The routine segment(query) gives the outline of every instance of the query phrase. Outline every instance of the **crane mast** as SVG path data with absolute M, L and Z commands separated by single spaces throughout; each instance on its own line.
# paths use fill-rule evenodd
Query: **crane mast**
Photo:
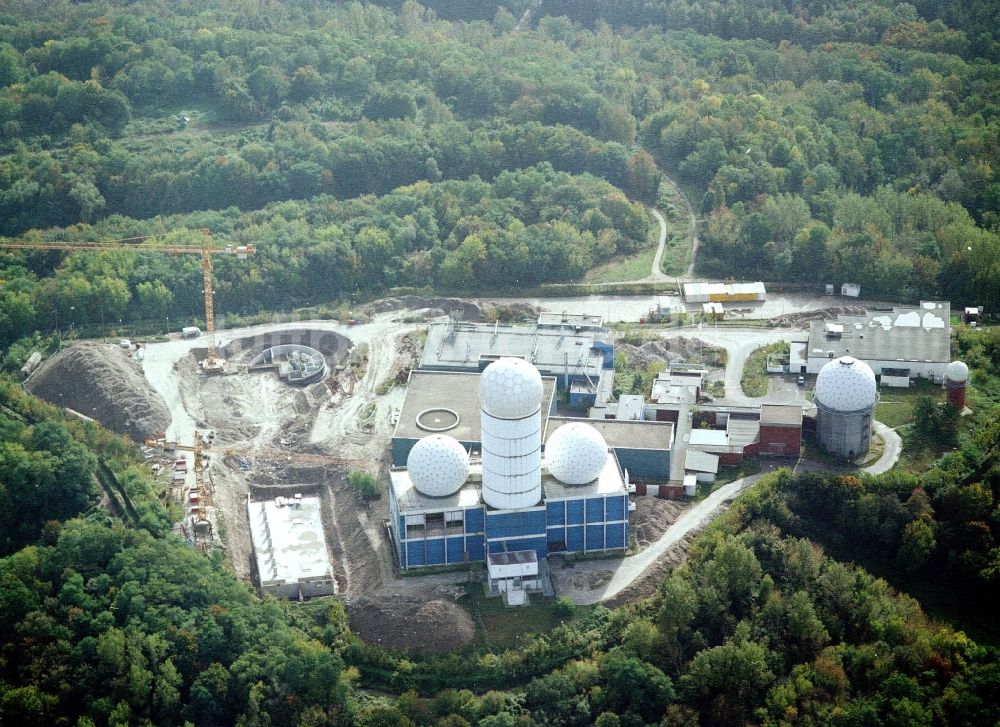
M 163 233 L 112 240 L 88 242 L 48 241 L 38 242 L 0 242 L 0 249 L 17 250 L 55 250 L 72 252 L 132 250 L 138 252 L 173 254 L 191 254 L 200 255 L 203 280 L 205 323 L 208 344 L 206 358 L 201 364 L 205 373 L 222 373 L 225 369 L 225 363 L 218 355 L 215 333 L 213 273 L 212 255 L 234 255 L 242 260 L 256 252 L 255 245 L 235 246 L 228 245 L 223 248 L 212 247 L 209 230 L 203 228 L 201 245 L 181 245 L 157 243 L 151 244 L 139 244 L 145 241 L 176 233 Z

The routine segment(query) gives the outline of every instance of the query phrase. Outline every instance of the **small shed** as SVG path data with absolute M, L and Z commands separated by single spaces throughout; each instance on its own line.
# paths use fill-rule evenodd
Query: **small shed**
M 488 585 L 490 595 L 504 595 L 508 605 L 525 605 L 527 591 L 541 590 L 541 583 L 539 579 L 539 566 L 535 550 L 489 553 L 487 557 Z

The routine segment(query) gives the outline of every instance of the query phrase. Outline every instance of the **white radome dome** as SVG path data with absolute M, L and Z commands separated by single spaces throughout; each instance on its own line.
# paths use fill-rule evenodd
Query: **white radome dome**
M 407 459 L 407 467 L 410 480 L 419 492 L 430 497 L 441 497 L 453 494 L 463 486 L 469 476 L 469 457 L 464 447 L 455 438 L 441 434 L 433 434 L 419 440 L 411 449 Z
M 480 404 L 484 411 L 494 417 L 505 419 L 517 419 L 529 416 L 539 409 L 543 393 L 543 386 L 541 376 L 535 366 L 521 358 L 509 357 L 502 357 L 487 366 L 481 376 L 479 387 Z
M 967 365 L 961 361 L 952 361 L 947 367 L 945 373 L 945 378 L 951 381 L 960 383 L 963 382 L 967 382 L 969 377 L 969 370 Z
M 608 457 L 608 446 L 604 438 L 593 426 L 580 422 L 571 422 L 558 427 L 548 438 L 545 449 L 545 457 L 549 473 L 564 484 L 573 485 L 582 485 L 596 480 L 604 468 Z
M 864 362 L 849 356 L 844 356 L 833 360 L 823 366 L 816 379 L 814 395 L 815 400 L 830 409 L 841 412 L 853 412 L 873 407 L 878 400 L 875 375 L 872 369 Z

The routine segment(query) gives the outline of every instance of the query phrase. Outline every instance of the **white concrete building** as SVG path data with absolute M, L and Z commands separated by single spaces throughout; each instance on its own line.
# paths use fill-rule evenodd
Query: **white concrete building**
M 490 593 L 494 595 L 504 595 L 508 605 L 525 605 L 527 601 L 527 592 L 541 590 L 538 559 L 534 550 L 490 553 L 487 557 L 488 584 Z
M 261 593 L 271 593 L 281 597 L 301 600 L 306 598 L 335 594 L 337 589 L 325 541 L 321 517 L 321 502 L 319 497 L 297 495 L 258 502 L 247 502 L 254 554 Z
M 878 375 L 889 368 L 893 377 L 926 378 L 940 382 L 950 361 L 950 303 L 940 301 L 923 301 L 917 306 L 899 306 L 884 310 L 869 310 L 863 315 L 841 315 L 834 321 L 812 321 L 807 347 L 807 373 L 816 374 L 831 360 L 845 356 L 853 357 L 865 362 Z

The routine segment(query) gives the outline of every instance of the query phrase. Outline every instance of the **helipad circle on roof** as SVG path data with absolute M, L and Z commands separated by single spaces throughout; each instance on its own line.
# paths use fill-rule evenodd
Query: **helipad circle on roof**
M 468 453 L 455 438 L 443 434 L 433 434 L 419 440 L 411 449 L 407 459 L 407 468 L 410 479 L 418 491 L 430 497 L 441 497 L 450 495 L 458 491 L 463 485 L 468 477 L 469 471 Z
M 451 409 L 440 407 L 426 409 L 418 413 L 415 418 L 417 426 L 425 431 L 434 432 L 443 432 L 455 428 L 461 420 L 459 414 Z
M 855 412 L 873 407 L 877 401 L 877 388 L 874 372 L 866 363 L 850 356 L 843 356 L 824 365 L 817 377 L 815 386 L 814 397 L 816 401 L 831 410 L 842 412 Z
M 947 367 L 945 373 L 945 378 L 956 383 L 967 382 L 969 377 L 969 370 L 967 365 L 961 361 L 952 361 Z
M 540 374 L 535 366 L 521 358 L 511 357 L 502 357 L 487 366 L 480 378 L 479 391 L 480 403 L 483 410 L 494 417 L 505 419 L 520 419 L 535 413 L 539 409 L 543 393 L 543 386 Z
M 580 422 L 571 422 L 558 427 L 548 438 L 545 449 L 545 459 L 550 474 L 566 485 L 582 485 L 597 479 L 606 464 L 608 453 L 608 446 L 604 438 L 593 426 Z

